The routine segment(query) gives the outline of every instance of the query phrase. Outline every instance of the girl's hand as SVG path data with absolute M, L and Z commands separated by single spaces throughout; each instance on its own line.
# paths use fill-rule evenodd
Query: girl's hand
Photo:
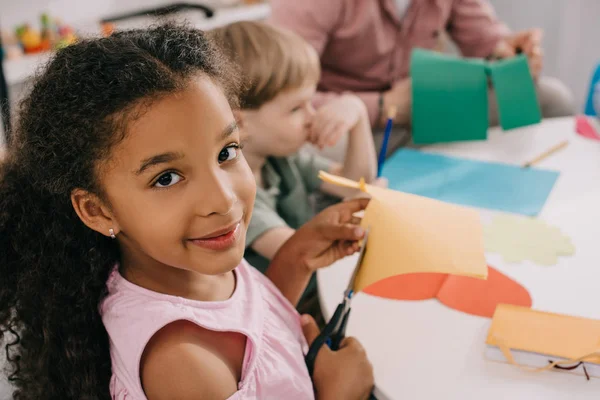
M 352 215 L 357 212 L 365 209 L 370 199 L 363 198 L 344 202 L 327 208 L 320 213 L 300 228 L 296 232 L 280 249 L 278 254 L 286 253 L 286 260 L 297 260 L 310 271 L 330 265 L 336 261 L 358 251 L 359 247 L 358 241 L 362 239 L 365 232 L 359 225 L 360 219 Z
M 319 400 L 339 399 L 358 400 L 368 399 L 374 385 L 373 369 L 361 344 L 355 338 L 347 338 L 342 341 L 339 351 L 331 351 L 325 344 L 317 354 L 313 376 L 313 383 Z M 319 334 L 319 330 L 314 320 L 309 315 L 302 315 L 302 326 L 305 337 L 308 343 L 312 343 Z

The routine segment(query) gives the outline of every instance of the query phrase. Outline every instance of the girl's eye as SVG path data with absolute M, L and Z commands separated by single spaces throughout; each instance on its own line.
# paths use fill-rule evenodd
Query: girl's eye
M 229 161 L 234 160 L 238 157 L 240 148 L 240 146 L 236 144 L 228 146 L 223 149 L 222 149 L 218 156 L 218 161 L 219 163 L 223 163 Z
M 177 183 L 181 180 L 181 176 L 178 174 L 174 172 L 167 172 L 160 176 L 154 185 L 155 187 L 162 188 L 168 187 L 173 185 Z
M 298 107 L 294 107 L 291 111 L 293 113 L 297 112 L 298 111 L 303 107 L 300 106 L 296 106 Z

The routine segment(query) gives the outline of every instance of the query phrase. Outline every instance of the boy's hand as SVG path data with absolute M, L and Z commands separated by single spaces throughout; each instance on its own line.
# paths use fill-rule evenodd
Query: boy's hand
M 383 177 L 378 177 L 380 178 L 376 178 L 370 185 L 375 186 L 381 188 L 387 189 L 389 187 L 389 183 L 388 179 Z
M 395 106 L 396 113 L 393 117 L 394 124 L 399 125 L 404 125 L 410 122 L 412 109 L 412 80 L 409 78 L 404 78 L 394 83 L 391 89 L 383 93 L 383 105 L 379 123 L 380 127 L 385 127 L 388 119 L 390 110 Z
M 372 197 L 369 193 L 365 192 L 363 192 L 357 189 L 353 194 L 344 198 L 345 201 L 356 199 L 364 198 L 369 199 Z M 388 179 L 383 177 L 379 177 L 372 181 L 369 185 L 381 188 L 387 189 L 389 185 Z M 359 214 L 363 214 L 362 212 Z M 356 213 L 355 216 L 357 215 Z
M 368 115 L 364 103 L 356 95 L 345 94 L 327 103 L 318 109 L 312 121 L 309 137 L 309 141 L 314 145 L 322 149 L 327 146 L 334 146 L 344 134 L 348 132 L 362 119 L 368 119 Z
M 330 265 L 336 261 L 358 251 L 359 247 L 358 241 L 364 237 L 365 231 L 359 226 L 360 220 L 352 215 L 357 212 L 365 209 L 370 199 L 356 199 L 328 207 L 296 231 L 280 249 L 278 253 L 286 255 L 287 260 L 299 260 L 308 270 L 312 271 Z
M 325 344 L 319 352 L 315 361 L 315 366 L 313 376 L 313 381 L 317 395 L 317 399 L 321 400 L 338 399 L 361 400 L 368 398 L 374 385 L 373 369 L 361 344 L 355 338 L 347 338 L 342 341 L 339 351 L 332 351 Z M 305 337 L 309 344 L 313 342 L 319 334 L 319 330 L 314 320 L 305 314 L 302 318 L 302 326 Z

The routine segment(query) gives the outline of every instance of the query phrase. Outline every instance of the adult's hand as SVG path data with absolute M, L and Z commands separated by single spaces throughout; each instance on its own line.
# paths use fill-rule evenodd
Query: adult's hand
M 531 72 L 533 77 L 535 78 L 539 77 L 543 67 L 543 51 L 541 45 L 543 34 L 542 30 L 537 28 L 518 32 L 505 38 L 499 42 L 494 51 L 493 56 L 500 58 L 507 58 L 514 57 L 516 54 L 521 53 L 525 54 L 528 58 Z

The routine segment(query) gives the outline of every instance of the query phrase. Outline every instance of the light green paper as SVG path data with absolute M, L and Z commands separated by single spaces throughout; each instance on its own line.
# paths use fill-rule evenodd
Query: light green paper
M 559 256 L 570 256 L 575 253 L 575 249 L 569 237 L 563 234 L 558 227 L 552 226 L 541 220 L 533 218 L 504 214 L 495 216 L 489 225 L 484 226 L 484 242 L 486 251 L 500 254 L 506 262 L 515 263 L 526 261 L 530 261 L 539 265 L 548 266 L 557 264 Z
M 415 49 L 412 54 L 411 63 L 412 93 L 412 131 L 414 143 L 419 144 L 473 140 L 483 140 L 487 139 L 488 119 L 488 108 L 487 79 L 485 63 L 478 59 L 463 59 L 419 49 Z
M 489 72 L 493 83 L 499 111 L 500 124 L 505 131 L 506 130 L 538 123 L 541 121 L 541 113 L 532 77 L 529 68 L 526 56 L 522 55 L 509 59 L 488 63 Z

